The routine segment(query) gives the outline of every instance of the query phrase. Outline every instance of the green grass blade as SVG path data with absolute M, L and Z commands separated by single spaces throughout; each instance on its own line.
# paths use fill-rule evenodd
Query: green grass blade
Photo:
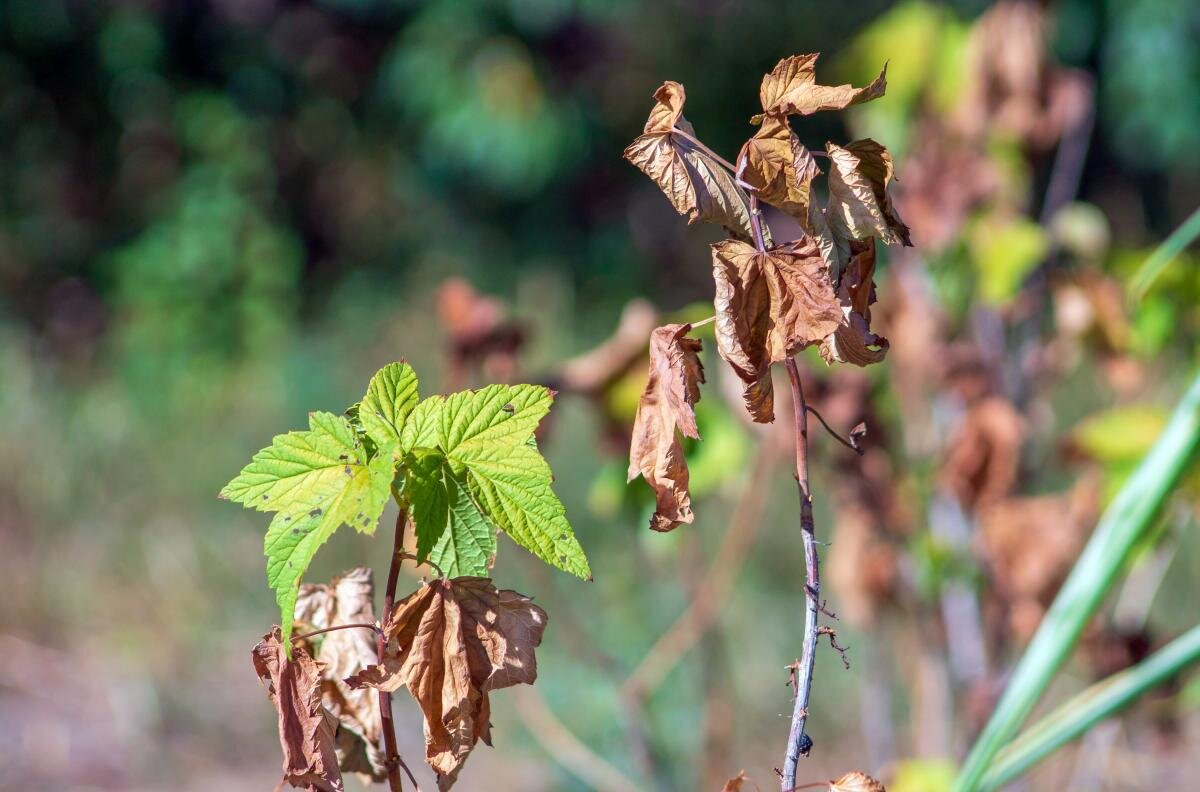
M 1186 667 L 1200 660 L 1200 626 L 1197 626 L 1135 666 L 1117 673 L 1086 689 L 1052 712 L 998 753 L 995 760 L 980 782 L 979 789 L 988 792 L 1011 782 L 1062 746 L 1081 735 L 1099 722 L 1124 708 L 1146 692 L 1169 679 Z
M 1134 545 L 1147 531 L 1189 464 L 1200 441 L 1200 375 L 1196 376 L 1177 406 L 1167 427 L 1103 514 L 1087 544 L 1016 667 L 1010 681 L 993 714 L 973 746 L 954 785 L 953 792 L 977 792 L 981 780 L 998 751 L 1011 739 L 1039 700 L 1054 674 L 1072 651 L 1085 624 L 1093 614 L 1124 565 Z
M 1128 288 L 1130 296 L 1133 300 L 1140 300 L 1153 283 L 1171 262 L 1177 256 L 1200 235 L 1200 208 L 1198 208 L 1169 236 L 1155 250 L 1140 266 L 1130 281 Z

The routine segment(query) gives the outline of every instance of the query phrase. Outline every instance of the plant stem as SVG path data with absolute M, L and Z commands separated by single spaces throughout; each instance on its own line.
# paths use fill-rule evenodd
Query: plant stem
M 812 742 L 805 732 L 818 636 L 819 582 L 819 561 L 817 551 L 808 470 L 808 451 L 807 406 L 795 358 L 788 357 L 786 366 L 791 386 L 794 412 L 796 476 L 800 495 L 800 513 L 806 572 L 806 616 L 801 658 L 794 668 L 793 682 L 795 695 L 791 723 L 781 781 L 782 790 L 795 789 L 799 756 L 808 754 Z
M 407 509 L 402 507 L 397 515 L 388 577 L 384 597 L 384 606 L 380 621 L 383 628 L 377 634 L 377 653 L 380 663 L 383 663 L 387 642 L 386 631 L 393 609 L 400 567 L 403 559 L 403 536 L 407 520 Z M 417 783 L 399 755 L 391 704 L 390 692 L 379 690 L 380 715 L 385 747 L 385 756 L 389 787 L 392 792 L 403 792 L 403 785 L 399 768 L 404 767 L 415 787 Z
M 348 623 L 324 628 L 298 635 L 293 635 L 290 640 L 294 642 L 307 639 L 319 635 L 337 630 L 359 628 L 373 630 L 378 634 L 382 635 L 382 631 L 379 625 L 364 623 Z

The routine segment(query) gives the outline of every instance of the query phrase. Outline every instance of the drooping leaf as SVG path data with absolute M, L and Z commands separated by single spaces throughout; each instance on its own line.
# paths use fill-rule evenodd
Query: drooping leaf
M 820 53 L 811 53 L 784 58 L 764 77 L 760 89 L 760 99 L 765 114 L 799 115 L 804 116 L 827 110 L 838 110 L 883 96 L 886 89 L 886 66 L 870 84 L 859 89 L 849 85 L 827 86 L 816 84 L 815 65 Z
M 264 538 L 264 552 L 267 557 L 267 576 L 281 610 L 282 630 L 285 642 L 289 640 L 299 581 L 319 547 L 344 523 L 363 533 L 372 533 L 389 495 L 396 468 L 396 446 L 380 447 L 371 460 L 347 418 L 321 412 L 310 414 L 310 429 L 277 436 L 271 446 L 259 452 L 245 469 L 221 491 L 223 496 L 260 509 L 277 511 Z
M 484 575 L 490 567 L 497 551 L 494 529 L 471 497 L 464 476 L 453 471 L 446 458 L 438 451 L 419 450 L 406 457 L 410 505 L 416 533 L 418 563 L 429 560 L 444 574 L 451 577 L 466 575 Z
M 842 776 L 829 784 L 828 792 L 886 792 L 884 785 L 877 780 L 861 772 L 853 771 Z
M 490 692 L 517 684 L 533 684 L 537 673 L 535 649 L 540 644 L 547 620 L 546 612 L 518 592 L 497 589 L 489 579 L 476 577 L 435 580 L 396 604 L 388 624 L 389 648 L 382 664 L 367 669 L 347 681 L 354 688 L 366 686 L 392 692 L 406 686 L 423 711 L 428 764 L 437 772 L 439 790 L 450 789 L 471 750 L 480 738 L 490 745 L 489 698 Z
M 528 385 L 494 385 L 475 391 L 468 391 L 422 402 L 412 414 L 401 439 L 406 447 L 436 448 L 446 464 L 440 473 L 433 469 L 415 475 L 440 477 L 445 489 L 449 523 L 453 527 L 457 518 L 464 521 L 453 538 L 444 533 L 430 536 L 421 526 L 421 517 L 416 515 L 419 541 L 441 541 L 429 557 L 440 566 L 442 557 L 462 573 L 486 574 L 482 553 L 495 554 L 494 536 L 489 544 L 483 541 L 483 529 L 489 525 L 499 529 L 547 563 L 589 580 L 590 566 L 565 516 L 565 510 L 551 488 L 552 473 L 533 443 L 533 431 L 550 406 L 553 394 L 544 387 Z M 426 523 L 439 519 L 427 516 Z
M 366 782 L 386 779 L 385 758 L 380 748 L 381 726 L 378 696 L 373 691 L 349 688 L 343 680 L 378 662 L 374 632 L 356 628 L 328 632 L 322 637 L 316 657 L 321 675 L 321 695 L 324 706 L 340 723 L 335 746 L 341 771 L 359 773 Z M 304 622 L 317 629 L 349 624 L 371 624 L 375 622 L 373 607 L 373 574 L 371 568 L 359 566 L 347 571 L 328 584 L 305 584 L 300 587 L 295 616 L 296 622 Z
M 699 385 L 705 380 L 698 354 L 702 347 L 701 340 L 688 338 L 691 324 L 670 324 L 656 329 L 651 335 L 649 376 L 635 416 L 627 478 L 631 481 L 641 474 L 656 492 L 657 507 L 649 525 L 653 530 L 668 531 L 683 523 L 691 523 L 694 519 L 688 490 L 689 474 L 682 446 L 675 431 L 694 439 L 700 438 L 693 407 L 700 398 Z
M 799 220 L 807 228 L 812 200 L 811 190 L 812 180 L 821 172 L 812 155 L 799 141 L 792 131 L 785 116 L 766 115 L 755 135 L 744 144 L 737 161 L 739 179 L 750 186 L 759 198 Z
M 418 380 L 411 366 L 406 362 L 401 361 L 387 365 L 373 376 L 368 386 L 367 392 L 359 404 L 358 416 L 366 433 L 380 446 L 398 442 L 406 420 L 418 403 Z
M 888 193 L 888 186 L 894 175 L 892 159 L 886 148 L 869 138 L 852 142 L 843 147 L 827 142 L 826 150 L 830 158 L 828 220 L 834 234 L 850 240 L 877 237 L 886 244 L 912 246 L 909 230 L 899 217 Z
M 317 664 L 303 649 L 297 649 L 289 660 L 280 628 L 276 627 L 253 648 L 252 657 L 254 668 L 277 711 L 280 742 L 284 756 L 283 768 L 284 780 L 293 786 L 323 792 L 341 792 L 344 788 L 335 748 L 335 733 L 338 721 L 322 706 L 321 678 Z
M 760 253 L 752 246 L 732 240 L 712 245 L 715 284 L 716 334 L 718 350 L 746 385 L 744 396 L 751 417 L 757 422 L 771 422 L 774 416 L 770 364 L 782 361 L 809 345 L 819 343 L 838 327 L 843 315 L 826 266 L 813 240 L 807 239 L 776 247 Z
M 653 94 L 656 102 L 644 127 L 644 133 L 626 148 L 623 156 L 657 183 L 679 214 L 686 215 L 690 224 L 698 219 L 723 226 L 740 239 L 750 240 L 752 236 L 748 197 L 719 162 L 687 137 L 695 138 L 694 130 L 681 114 L 686 97 L 682 84 L 667 81 Z
M 873 281 L 876 259 L 874 239 L 850 243 L 850 260 L 841 275 L 838 293 L 843 318 L 835 331 L 821 343 L 820 352 L 826 363 L 840 362 L 863 366 L 883 361 L 890 344 L 885 337 L 872 333 L 870 329 L 871 312 L 869 307 L 875 300 L 875 285 Z

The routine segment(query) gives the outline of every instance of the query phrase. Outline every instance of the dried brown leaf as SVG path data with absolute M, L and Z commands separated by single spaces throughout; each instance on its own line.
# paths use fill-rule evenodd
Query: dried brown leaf
M 746 385 L 744 399 L 752 418 L 758 422 L 770 422 L 774 419 L 770 364 L 782 361 L 809 345 L 819 343 L 836 329 L 842 318 L 842 311 L 832 286 L 827 268 L 815 243 L 807 238 L 801 241 L 772 248 L 761 254 L 752 246 L 733 240 L 712 245 L 715 284 L 716 335 L 719 352 Z
M 838 290 L 841 318 L 838 328 L 821 343 L 820 352 L 826 363 L 840 362 L 863 366 L 883 361 L 890 345 L 887 339 L 870 331 L 870 306 L 875 300 L 874 273 L 876 260 L 874 240 L 850 243 L 851 257 L 842 274 Z
M 322 701 L 341 726 L 337 734 L 337 748 L 340 770 L 359 773 L 375 781 L 386 779 L 385 757 L 380 749 L 381 727 L 378 695 L 367 689 L 352 690 L 343 680 L 378 662 L 373 631 L 356 628 L 332 631 L 323 635 L 316 658 L 320 664 Z M 374 623 L 373 601 L 373 574 L 371 568 L 359 566 L 347 571 L 327 585 L 305 584 L 301 586 L 295 618 L 319 629 L 346 624 Z
M 317 663 L 300 647 L 294 647 L 292 660 L 287 657 L 280 629 L 276 627 L 253 648 L 252 657 L 255 671 L 268 690 L 268 695 L 277 710 L 280 741 L 284 756 L 283 769 L 285 781 L 296 787 L 323 792 L 341 792 L 344 788 L 335 750 L 336 719 L 322 706 L 320 670 Z
M 726 781 L 722 788 L 721 792 L 742 792 L 744 784 L 748 781 L 744 770 L 740 770 L 738 775 Z
M 537 671 L 534 649 L 540 644 L 547 620 L 546 613 L 526 597 L 514 591 L 497 589 L 488 578 L 464 577 L 448 580 L 435 580 L 396 604 L 388 624 L 389 648 L 381 665 L 372 666 L 346 681 L 353 689 L 365 686 L 392 691 L 406 686 L 423 711 L 428 764 L 438 773 L 439 790 L 450 789 L 471 750 L 480 739 L 490 745 L 489 692 L 521 683 L 533 684 Z
M 700 399 L 699 383 L 704 382 L 703 368 L 698 357 L 702 347 L 700 340 L 687 337 L 691 324 L 672 324 L 655 329 L 651 335 L 649 376 L 637 409 L 632 436 L 628 477 L 631 481 L 641 474 L 656 492 L 656 509 L 649 526 L 656 531 L 669 531 L 683 523 L 690 523 L 694 520 L 688 489 L 689 476 L 682 445 L 676 434 L 676 429 L 686 437 L 699 439 L 693 405 Z
M 965 508 L 978 510 L 1009 495 L 1015 485 L 1018 471 L 1020 447 L 1025 435 L 1025 422 L 1010 401 L 998 396 L 989 396 L 982 399 L 968 410 L 957 430 L 951 436 L 948 455 L 942 466 L 940 476 L 942 483 L 952 491 Z
M 1000 600 L 1012 634 L 1022 643 L 1030 638 L 1084 545 L 1097 517 L 1099 494 L 1097 480 L 1085 476 L 1068 492 L 1052 495 L 1010 497 L 992 502 L 981 510 L 978 545 L 991 577 L 990 592 Z
M 813 179 L 821 173 L 812 154 L 802 145 L 789 126 L 785 116 L 767 115 L 755 135 L 745 143 L 738 157 L 738 178 L 753 189 L 759 198 L 799 220 L 807 231 L 812 201 L 811 188 Z
M 888 186 L 895 174 L 892 159 L 886 148 L 871 139 L 862 139 L 841 147 L 829 142 L 825 146 L 830 158 L 828 220 L 834 235 L 851 240 L 877 237 L 886 244 L 912 246 L 909 230 L 897 214 L 888 192 Z
M 819 52 L 788 57 L 782 60 L 764 78 L 760 88 L 760 99 L 765 114 L 808 115 L 825 110 L 838 110 L 883 96 L 886 89 L 886 65 L 874 81 L 862 88 L 855 88 L 851 85 L 827 86 L 816 84 L 815 67 Z
M 667 81 L 654 93 L 656 103 L 651 111 L 643 133 L 625 149 L 624 156 L 657 184 L 680 214 L 687 216 L 689 224 L 698 219 L 723 226 L 738 238 L 750 240 L 752 236 L 749 212 L 749 198 L 719 162 L 680 132 L 694 138 L 692 127 L 681 115 L 686 96 L 682 84 Z
M 877 780 L 861 772 L 855 771 L 847 773 L 830 783 L 828 792 L 886 792 L 884 785 Z

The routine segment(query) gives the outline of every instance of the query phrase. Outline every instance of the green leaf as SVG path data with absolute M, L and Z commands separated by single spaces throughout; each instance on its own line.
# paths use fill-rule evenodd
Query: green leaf
M 482 389 L 428 399 L 417 405 L 401 433 L 401 446 L 407 451 L 423 448 L 437 448 L 445 462 L 443 471 L 426 455 L 412 454 L 413 466 L 409 495 L 418 529 L 418 554 L 437 543 L 430 556 L 438 565 L 437 550 L 443 548 L 458 565 L 478 563 L 481 531 L 474 518 L 479 510 L 491 526 L 505 531 L 511 538 L 547 563 L 588 580 L 591 568 L 565 516 L 565 509 L 551 488 L 552 472 L 533 443 L 533 431 L 552 403 L 552 393 L 544 387 L 529 385 L 492 385 Z M 447 529 L 435 535 L 443 508 L 449 510 Z M 430 487 L 439 488 L 443 491 L 426 492 Z M 457 526 L 456 519 L 468 522 Z M 421 527 L 422 515 L 427 527 Z
M 550 468 L 531 441 L 496 455 L 477 454 L 464 461 L 472 493 L 495 524 L 519 544 L 547 563 L 584 579 L 590 579 L 591 573 L 587 559 L 565 516 L 565 508 L 551 488 L 553 478 Z
M 347 468 L 366 465 L 365 452 L 348 420 L 329 413 L 310 413 L 310 430 L 292 432 L 274 437 L 271 445 L 255 454 L 250 464 L 222 489 L 220 497 L 263 511 L 278 511 L 286 508 L 297 498 L 305 498 L 305 494 L 341 481 L 347 476 Z
M 455 476 L 444 456 L 440 452 L 418 451 L 407 457 L 410 512 L 415 526 L 418 562 L 430 559 L 446 576 L 455 577 L 465 575 L 486 576 L 496 549 L 494 529 L 471 498 L 466 482 Z
M 382 447 L 370 461 L 348 419 L 328 413 L 311 413 L 309 430 L 277 436 L 271 446 L 257 453 L 251 463 L 222 491 L 222 495 L 251 507 L 277 511 L 264 540 L 268 583 L 276 592 L 285 642 L 289 640 L 299 582 L 318 548 L 344 523 L 363 533 L 373 533 L 389 494 L 396 467 L 396 444 Z
M 366 393 L 359 405 L 358 416 L 366 433 L 380 446 L 399 441 L 407 419 L 418 403 L 418 379 L 410 365 L 404 361 L 389 364 L 376 373 L 370 382 Z

